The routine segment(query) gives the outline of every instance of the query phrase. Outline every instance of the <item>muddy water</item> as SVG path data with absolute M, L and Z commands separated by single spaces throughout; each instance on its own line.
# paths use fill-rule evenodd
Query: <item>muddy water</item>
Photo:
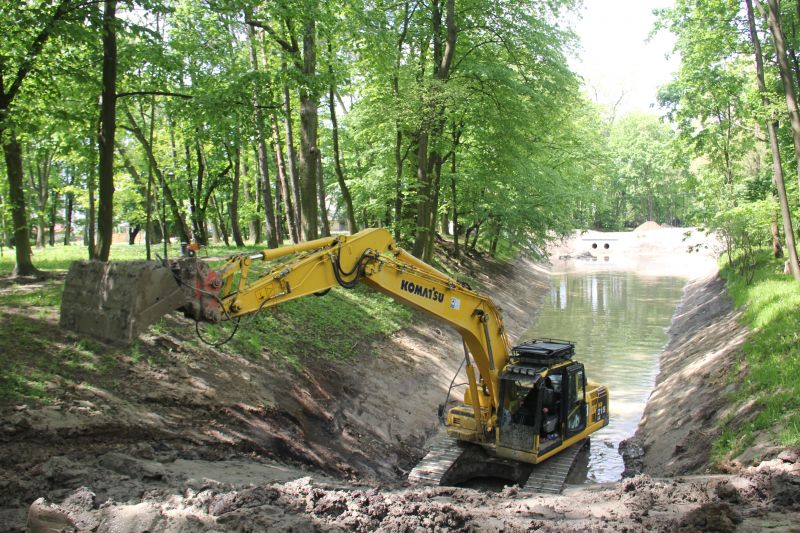
M 619 443 L 634 434 L 657 375 L 659 354 L 667 341 L 667 329 L 680 298 L 685 278 L 641 277 L 632 272 L 573 272 L 554 275 L 550 293 L 536 322 L 523 337 L 524 341 L 541 336 L 576 341 L 577 358 L 586 365 L 588 379 L 608 385 L 611 397 L 609 426 L 592 435 L 587 478 L 588 482 L 618 481 L 624 468 L 623 461 L 617 450 Z

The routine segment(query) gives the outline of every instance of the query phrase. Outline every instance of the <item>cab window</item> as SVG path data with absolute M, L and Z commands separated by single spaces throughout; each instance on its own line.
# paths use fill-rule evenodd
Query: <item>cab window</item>
M 583 370 L 579 370 L 581 371 L 576 372 L 573 379 L 571 384 L 570 399 L 570 405 L 573 406 L 576 404 L 585 400 L 584 393 L 585 387 L 584 378 L 584 374 Z

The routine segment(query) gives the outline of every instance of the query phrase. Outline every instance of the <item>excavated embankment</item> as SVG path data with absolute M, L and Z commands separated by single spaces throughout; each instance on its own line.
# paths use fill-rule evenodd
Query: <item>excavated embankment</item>
M 635 436 L 622 445 L 628 474 L 643 472 L 653 475 L 670 476 L 705 472 L 709 468 L 712 443 L 719 434 L 725 420 L 732 414 L 731 396 L 739 382 L 732 375 L 731 370 L 736 361 L 737 353 L 747 336 L 747 328 L 737 320 L 741 312 L 734 308 L 725 288 L 725 282 L 714 272 L 691 282 L 685 287 L 682 301 L 675 313 L 669 332 L 669 342 L 660 359 L 660 370 L 656 383 Z
M 111 346 L 95 345 L 93 350 L 121 362 L 101 380 L 70 382 L 57 378 L 45 383 L 51 400 L 45 403 L 18 403 L 0 408 L 0 531 L 14 531 L 24 528 L 29 505 L 39 497 L 73 506 L 76 497 L 86 506 L 86 494 L 93 494 L 89 511 L 98 511 L 98 507 L 139 502 L 131 514 L 144 529 L 164 529 L 167 522 L 149 522 L 146 500 L 170 508 L 170 499 L 213 487 L 231 490 L 252 485 L 291 481 L 312 473 L 314 481 L 399 485 L 424 452 L 425 442 L 438 428 L 437 410 L 463 357 L 460 338 L 447 327 L 419 314 L 411 326 L 391 336 L 360 340 L 357 358 L 342 362 L 302 357 L 302 372 L 271 363 L 268 353 L 258 361 L 187 343 L 193 334 L 193 325 L 174 315 L 165 329 L 142 336 L 136 358 Z M 509 264 L 466 258 L 448 267 L 477 281 L 502 309 L 509 337 L 515 341 L 531 322 L 549 282 L 547 271 L 524 258 Z M 58 328 L 56 309 L 23 309 L 0 309 L 2 328 L 26 326 L 47 335 L 40 346 L 55 353 L 75 345 L 77 337 Z M 123 530 L 132 524 L 106 513 L 100 522 Z M 278 514 L 274 523 L 294 523 Z M 244 529 L 262 529 L 256 523 Z

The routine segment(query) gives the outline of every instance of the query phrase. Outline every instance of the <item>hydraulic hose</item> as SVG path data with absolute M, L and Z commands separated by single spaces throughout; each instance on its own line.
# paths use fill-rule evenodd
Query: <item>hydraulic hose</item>
M 347 289 L 352 289 L 356 287 L 360 279 L 364 273 L 364 264 L 371 250 L 365 250 L 361 255 L 351 270 L 345 271 L 341 268 L 340 259 L 340 255 L 341 249 L 339 249 L 336 255 L 332 257 L 332 262 L 334 275 L 338 283 L 343 287 Z M 352 275 L 355 274 L 354 278 L 350 280 L 343 279 Z

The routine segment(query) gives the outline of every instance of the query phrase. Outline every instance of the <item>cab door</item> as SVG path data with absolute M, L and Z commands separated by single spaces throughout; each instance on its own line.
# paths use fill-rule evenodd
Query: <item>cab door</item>
M 566 368 L 566 376 L 567 380 L 566 387 L 566 433 L 565 437 L 569 438 L 581 432 L 586 428 L 587 418 L 587 406 L 585 392 L 585 377 L 584 364 L 576 363 Z
M 541 418 L 538 413 L 541 409 L 538 384 L 539 376 L 503 375 L 501 379 L 501 383 L 499 423 L 499 435 L 498 444 L 503 447 L 526 452 L 532 452 L 535 446 L 535 438 L 538 434 L 538 427 Z

